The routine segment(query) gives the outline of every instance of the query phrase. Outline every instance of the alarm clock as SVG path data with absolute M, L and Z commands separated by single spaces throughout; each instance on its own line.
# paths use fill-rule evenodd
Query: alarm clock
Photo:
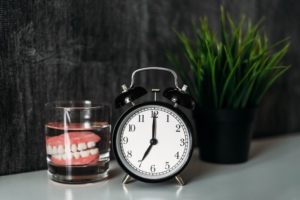
M 116 124 L 113 131 L 113 147 L 116 159 L 120 165 L 127 174 L 123 180 L 124 184 L 128 183 L 135 179 L 140 181 L 153 183 L 165 181 L 169 179 L 174 178 L 180 185 L 184 185 L 184 181 L 179 174 L 187 165 L 191 157 L 193 148 L 192 127 L 190 122 L 186 116 L 179 108 L 184 107 L 189 109 L 193 109 L 195 105 L 194 101 L 188 93 L 186 84 L 179 88 L 176 73 L 171 69 L 159 67 L 147 67 L 136 70 L 132 73 L 130 86 L 122 85 L 123 92 L 115 99 L 115 107 L 119 108 L 127 104 L 132 105 L 119 119 Z M 135 104 L 135 100 L 147 94 L 147 90 L 139 86 L 135 86 L 134 82 L 136 73 L 149 70 L 157 70 L 169 72 L 174 76 L 174 88 L 168 88 L 164 90 L 163 95 L 171 103 L 157 101 L 157 96 L 161 89 L 152 89 L 153 95 L 153 101 L 146 102 L 139 104 Z

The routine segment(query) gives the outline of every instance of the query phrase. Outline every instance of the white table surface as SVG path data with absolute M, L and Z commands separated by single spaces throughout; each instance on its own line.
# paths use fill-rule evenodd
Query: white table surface
M 47 174 L 46 170 L 5 176 L 0 176 L 0 200 L 102 200 L 109 199 L 113 200 L 130 199 L 154 200 L 167 199 L 189 199 L 210 200 L 214 199 L 227 200 L 300 200 L 300 135 L 291 135 L 271 139 L 257 140 L 252 143 L 250 159 L 247 163 L 232 165 L 221 165 L 206 163 L 199 160 L 196 152 L 188 166 L 182 174 L 187 183 L 184 187 L 179 186 L 173 181 L 156 184 L 150 184 L 139 182 L 135 182 L 125 185 L 120 184 L 124 174 L 115 161 L 111 163 L 110 179 L 93 184 L 75 185 L 69 185 L 61 184 L 48 180 Z

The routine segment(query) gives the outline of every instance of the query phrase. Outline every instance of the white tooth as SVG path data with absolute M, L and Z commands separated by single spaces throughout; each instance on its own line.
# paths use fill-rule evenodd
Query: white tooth
M 66 153 L 66 159 L 72 159 L 72 154 L 73 153 L 70 152 Z
M 62 154 L 62 159 L 65 160 L 66 160 L 66 154 Z
M 52 154 L 57 154 L 57 148 L 58 147 L 54 146 L 52 148 Z
M 76 160 L 77 159 L 81 156 L 80 155 L 79 152 L 76 152 L 72 154 Z
M 71 145 L 71 150 L 72 152 L 76 152 L 77 150 L 77 146 L 74 144 Z
M 65 146 L 64 152 L 67 153 L 71 151 L 71 147 L 67 145 L 68 146 Z
M 95 142 L 91 141 L 87 143 L 87 147 L 90 148 L 94 147 L 96 144 Z
M 51 145 L 47 145 L 47 154 L 51 155 L 52 153 L 52 149 Z
M 84 157 L 82 158 L 87 157 L 89 156 L 89 151 L 81 151 L 80 153 L 81 157 Z
M 90 150 L 90 154 L 95 155 L 98 153 L 98 148 L 95 148 Z
M 59 145 L 57 151 L 59 154 L 63 154 L 64 152 L 64 147 L 61 145 Z
M 59 160 L 63 159 L 62 158 L 62 156 L 58 154 L 59 155 L 54 155 L 54 159 L 55 158 Z
M 84 143 L 79 143 L 78 145 L 78 149 L 79 151 L 84 150 L 87 148 L 86 144 Z

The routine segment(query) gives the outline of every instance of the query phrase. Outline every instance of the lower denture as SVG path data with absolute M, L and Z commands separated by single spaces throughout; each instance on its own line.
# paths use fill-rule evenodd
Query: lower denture
M 54 164 L 61 165 L 79 165 L 92 164 L 97 162 L 99 157 L 99 153 L 98 151 L 95 155 L 89 154 L 88 156 L 84 157 L 83 158 L 80 154 L 80 152 L 76 152 L 79 153 L 75 155 L 77 155 L 77 158 L 73 155 L 69 157 L 70 156 L 66 156 L 65 160 L 63 157 L 64 156 L 58 155 L 51 156 L 51 160 Z M 88 149 L 87 151 L 89 151 Z
M 97 162 L 99 157 L 99 153 L 98 148 L 95 148 L 96 143 L 102 139 L 100 137 L 92 132 L 68 132 L 58 136 L 48 137 L 46 140 L 47 150 L 47 154 L 51 155 L 51 160 L 54 164 L 61 165 L 79 165 L 92 164 Z

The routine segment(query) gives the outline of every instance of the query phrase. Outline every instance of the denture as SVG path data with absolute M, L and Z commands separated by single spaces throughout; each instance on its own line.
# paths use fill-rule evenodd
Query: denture
M 93 132 L 85 131 L 77 132 L 69 132 L 56 136 L 46 138 L 47 154 L 51 156 L 51 160 L 54 164 L 61 165 L 82 165 L 96 163 L 99 157 L 99 151 L 97 147 L 96 148 L 96 143 L 100 141 L 101 138 Z

